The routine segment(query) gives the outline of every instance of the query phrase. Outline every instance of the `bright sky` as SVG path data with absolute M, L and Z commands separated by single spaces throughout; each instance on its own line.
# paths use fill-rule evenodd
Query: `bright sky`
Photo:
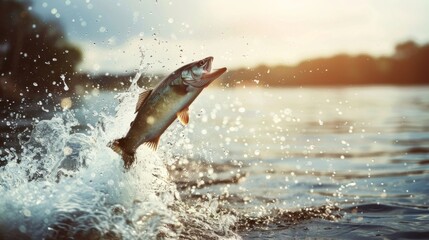
M 339 0 L 324 1 L 319 0 L 169 0 L 44 0 L 34 0 L 33 9 L 47 19 L 59 19 L 64 27 L 68 37 L 83 49 L 84 59 L 80 69 L 98 72 L 123 72 L 138 69 L 141 63 L 150 71 L 171 71 L 185 63 L 208 56 L 215 56 L 214 66 L 232 68 L 254 66 L 260 64 L 295 64 L 308 58 L 329 56 L 339 53 L 367 53 L 378 56 L 392 54 L 394 46 L 401 41 L 412 40 L 422 44 L 429 42 L 429 1 L 423 0 L 400 1 L 396 0 L 363 0 L 359 1 Z M 145 56 L 142 62 L 142 51 Z

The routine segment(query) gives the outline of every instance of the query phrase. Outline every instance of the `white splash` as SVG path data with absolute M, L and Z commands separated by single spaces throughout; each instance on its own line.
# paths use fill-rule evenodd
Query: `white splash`
M 0 239 L 26 238 L 35 239 L 49 239 L 68 238 L 87 239 L 96 236 L 102 238 L 143 239 L 151 239 L 159 237 L 167 239 L 173 239 L 193 233 L 192 228 L 206 227 L 206 236 L 216 237 L 240 238 L 229 229 L 235 221 L 234 217 L 217 213 L 215 209 L 206 204 L 190 206 L 181 201 L 175 185 L 170 179 L 165 164 L 174 162 L 168 153 L 157 154 L 144 148 L 137 150 L 137 161 L 129 171 L 125 171 L 120 156 L 107 147 L 109 141 L 123 135 L 128 129 L 129 123 L 133 118 L 135 104 L 138 93 L 142 91 L 135 83 L 140 77 L 139 73 L 134 80 L 130 90 L 117 96 L 120 101 L 115 118 L 100 113 L 99 124 L 85 133 L 75 133 L 72 128 L 80 124 L 70 111 L 66 111 L 49 120 L 42 120 L 35 125 L 29 141 L 22 144 L 23 151 L 20 157 L 12 151 L 8 157 L 8 164 L 0 170 Z

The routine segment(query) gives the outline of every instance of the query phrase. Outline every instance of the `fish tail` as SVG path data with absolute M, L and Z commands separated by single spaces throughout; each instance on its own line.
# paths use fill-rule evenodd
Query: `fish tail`
M 122 156 L 122 158 L 124 162 L 124 167 L 127 169 L 129 169 L 132 164 L 135 160 L 135 152 L 129 153 L 125 151 L 124 152 L 123 143 L 123 138 L 119 138 L 121 139 L 117 139 L 112 142 L 109 143 L 108 146 L 117 153 Z

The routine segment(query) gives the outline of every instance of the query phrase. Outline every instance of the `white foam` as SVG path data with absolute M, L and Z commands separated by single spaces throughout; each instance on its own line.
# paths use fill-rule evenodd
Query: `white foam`
M 129 123 L 133 118 L 136 99 L 141 90 L 134 84 L 130 91 L 117 95 L 121 102 L 117 108 L 116 117 L 99 114 L 101 118 L 97 126 L 89 130 L 87 134 L 73 133 L 72 127 L 79 124 L 72 113 L 67 111 L 49 120 L 42 120 L 35 125 L 29 141 L 23 145 L 23 152 L 19 158 L 20 164 L 16 163 L 17 157 L 11 153 L 8 164 L 0 170 L 0 238 L 19 238 L 28 237 L 32 239 L 68 237 L 86 238 L 92 234 L 118 236 L 124 239 L 151 238 L 162 236 L 166 238 L 175 238 L 187 233 L 183 231 L 187 222 L 197 223 L 186 228 L 206 226 L 208 235 L 217 236 L 220 232 L 225 236 L 238 237 L 228 229 L 235 222 L 233 217 L 216 213 L 207 206 L 188 206 L 179 199 L 175 184 L 170 179 L 165 165 L 175 162 L 167 152 L 175 149 L 166 149 L 160 155 L 143 147 L 138 150 L 136 162 L 128 172 L 124 170 L 121 157 L 107 147 L 108 142 L 123 135 L 129 129 Z

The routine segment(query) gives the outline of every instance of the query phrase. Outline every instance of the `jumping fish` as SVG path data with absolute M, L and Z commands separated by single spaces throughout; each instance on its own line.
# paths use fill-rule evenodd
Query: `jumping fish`
M 189 121 L 188 107 L 193 102 L 203 89 L 227 70 L 226 68 L 222 68 L 211 71 L 213 57 L 208 57 L 201 60 L 190 63 L 180 68 L 173 72 L 158 84 L 155 88 L 146 90 L 139 95 L 138 101 L 135 110 L 137 114 L 134 120 L 130 125 L 130 129 L 124 138 L 117 139 L 110 143 L 110 147 L 116 152 L 121 155 L 124 162 L 124 167 L 128 169 L 135 160 L 135 154 L 137 149 L 140 145 L 145 144 L 156 151 L 160 137 L 177 117 L 182 124 L 186 125 Z

